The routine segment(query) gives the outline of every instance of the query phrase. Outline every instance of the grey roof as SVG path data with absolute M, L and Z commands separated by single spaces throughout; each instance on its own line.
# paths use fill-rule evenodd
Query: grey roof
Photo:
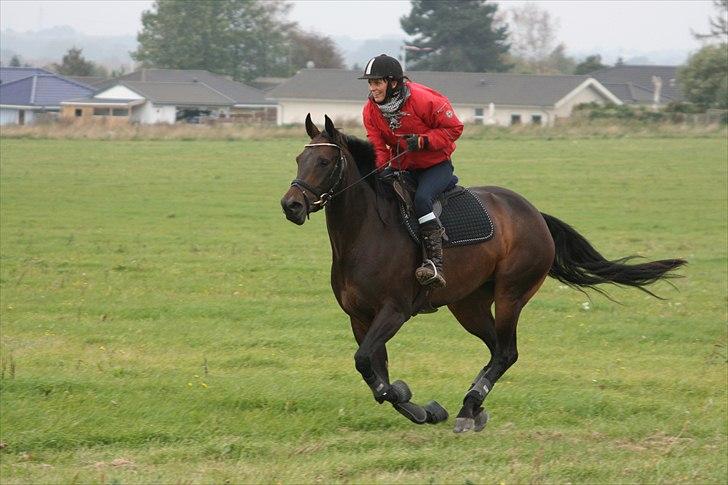
M 223 95 L 233 100 L 234 104 L 255 105 L 271 105 L 276 104 L 267 99 L 264 92 L 255 88 L 209 72 L 204 70 L 189 70 L 157 69 L 145 68 L 116 78 L 98 86 L 101 91 L 122 81 L 163 82 L 183 83 L 196 82 L 202 82 Z
M 155 104 L 159 104 L 193 106 L 231 106 L 235 102 L 230 98 L 225 96 L 201 82 L 153 82 L 131 81 L 123 81 L 119 83 L 136 92 Z
M 454 72 L 412 71 L 406 74 L 412 81 L 426 85 L 446 95 L 453 104 L 467 104 L 486 105 L 492 102 L 499 105 L 552 106 L 591 77 L 584 75 L 532 75 L 501 73 L 476 73 Z M 276 99 L 318 99 L 346 101 L 362 101 L 366 99 L 368 92 L 366 81 L 358 80 L 360 71 L 335 69 L 305 69 L 300 71 L 291 79 L 268 92 L 269 97 Z
M 624 104 L 650 104 L 654 102 L 654 91 L 631 83 L 603 83 L 603 85 L 622 101 Z M 664 103 L 665 100 L 671 101 L 673 99 L 661 93 L 661 99 Z
M 604 84 L 630 84 L 636 87 L 640 90 L 649 92 L 649 99 L 641 102 L 652 102 L 652 95 L 654 88 L 652 77 L 658 75 L 662 80 L 661 96 L 671 100 L 680 101 L 685 99 L 678 81 L 677 73 L 680 67 L 676 66 L 627 65 L 610 67 L 601 69 L 589 74 Z M 625 102 L 630 102 L 628 98 L 622 98 L 622 96 L 618 95 Z M 637 95 L 639 99 L 639 92 Z

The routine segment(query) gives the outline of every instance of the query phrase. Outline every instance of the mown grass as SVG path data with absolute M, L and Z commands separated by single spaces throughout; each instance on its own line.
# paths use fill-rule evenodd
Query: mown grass
M 596 295 L 591 299 L 550 279 L 524 312 L 519 329 L 520 360 L 499 382 L 487 403 L 494 418 L 482 434 L 453 435 L 451 423 L 417 428 L 387 406 L 377 406 L 353 367 L 354 342 L 347 321 L 332 296 L 328 281 L 329 245 L 320 213 L 302 228 L 286 222 L 277 203 L 292 177 L 304 138 L 237 141 L 111 141 L 0 139 L 0 286 L 2 373 L 0 403 L 0 478 L 3 483 L 431 482 L 435 483 L 610 482 L 724 483 L 728 479 L 726 385 L 728 151 L 724 137 L 584 139 L 463 139 L 456 153 L 456 170 L 464 185 L 502 184 L 525 195 L 542 210 L 575 225 L 609 258 L 638 253 L 654 259 L 682 257 L 690 261 L 675 289 L 661 282 L 654 289 L 669 300 L 660 302 L 634 290 L 609 290 L 622 306 Z M 488 358 L 485 349 L 444 311 L 410 321 L 389 344 L 391 375 L 408 381 L 419 403 L 434 398 L 454 413 L 473 376 Z

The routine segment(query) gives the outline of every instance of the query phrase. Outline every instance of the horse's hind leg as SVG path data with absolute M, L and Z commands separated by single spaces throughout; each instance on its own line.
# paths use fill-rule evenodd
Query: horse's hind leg
M 474 382 L 464 399 L 464 403 L 458 415 L 454 431 L 460 432 L 472 429 L 480 430 L 486 417 L 483 413 L 482 405 L 486 397 L 500 377 L 516 362 L 518 355 L 516 340 L 516 330 L 519 317 L 522 309 L 539 288 L 546 274 L 527 285 L 520 281 L 513 281 L 503 274 L 500 281 L 496 275 L 495 294 L 495 318 L 493 322 L 493 334 L 488 331 L 484 330 L 485 341 L 491 351 L 491 360 L 480 372 L 476 377 Z M 489 344 L 493 335 L 494 341 Z

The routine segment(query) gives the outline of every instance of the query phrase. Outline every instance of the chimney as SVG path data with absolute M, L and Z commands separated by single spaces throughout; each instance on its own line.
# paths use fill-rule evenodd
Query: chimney
M 660 102 L 662 83 L 661 77 L 657 76 L 652 76 L 652 81 L 654 89 L 653 104 L 653 109 L 657 110 L 659 106 Z

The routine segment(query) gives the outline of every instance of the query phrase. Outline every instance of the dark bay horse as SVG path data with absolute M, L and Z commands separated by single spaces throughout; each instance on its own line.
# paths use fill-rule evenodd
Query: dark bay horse
M 298 166 L 296 178 L 280 202 L 287 219 L 301 226 L 309 215 L 325 206 L 326 221 L 332 250 L 331 284 L 338 303 L 349 317 L 358 348 L 354 357 L 356 367 L 380 404 L 386 401 L 415 423 L 435 423 L 447 419 L 447 412 L 433 400 L 423 407 L 410 402 L 411 393 L 405 382 L 389 380 L 386 343 L 428 301 L 434 307 L 447 306 L 463 327 L 484 342 L 491 354 L 489 362 L 480 370 L 466 394 L 456 420 L 455 431 L 481 430 L 488 419 L 482 404 L 495 383 L 517 359 L 516 328 L 520 313 L 549 275 L 572 287 L 591 287 L 603 283 L 633 286 L 648 292 L 643 286 L 674 275 L 670 272 L 686 263 L 682 259 L 673 259 L 627 265 L 627 258 L 608 261 L 582 236 L 562 221 L 540 212 L 519 194 L 497 187 L 470 188 L 487 206 L 496 230 L 494 239 L 478 244 L 445 249 L 446 287 L 430 291 L 422 289 L 413 275 L 421 260 L 421 251 L 398 221 L 398 206 L 394 198 L 383 195 L 378 177 L 371 175 L 375 167 L 374 151 L 368 142 L 340 133 L 327 116 L 323 133 L 312 122 L 309 115 L 306 119 L 306 130 L 311 140 L 296 159 Z

